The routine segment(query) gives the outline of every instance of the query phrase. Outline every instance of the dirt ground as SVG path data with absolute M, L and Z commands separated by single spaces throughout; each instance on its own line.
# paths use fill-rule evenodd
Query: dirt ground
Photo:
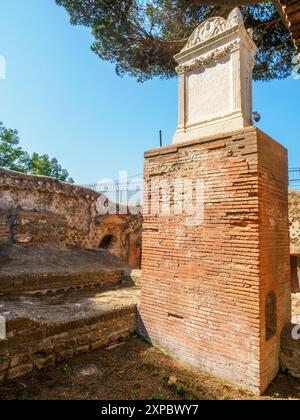
M 187 368 L 147 344 L 137 337 L 133 337 L 125 344 L 109 350 L 107 349 L 79 356 L 71 360 L 40 372 L 36 371 L 24 377 L 0 385 L 0 400 L 139 400 L 215 400 L 274 399 L 300 399 L 300 382 L 287 376 L 280 374 L 262 398 L 258 398 L 240 388 L 202 372 Z

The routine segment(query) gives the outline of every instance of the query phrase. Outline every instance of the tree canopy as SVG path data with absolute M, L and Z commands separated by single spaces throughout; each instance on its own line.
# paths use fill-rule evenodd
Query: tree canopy
M 45 154 L 40 156 L 37 152 L 30 155 L 19 146 L 20 138 L 17 130 L 7 129 L 0 121 L 0 166 L 9 169 L 24 173 L 54 177 L 62 181 L 73 183 L 73 179 L 69 177 L 68 171 L 61 166 L 55 158 L 50 159 L 48 155 Z
M 116 72 L 120 75 L 128 74 L 142 81 L 158 76 L 167 78 L 175 76 L 175 70 L 176 64 L 173 58 L 185 44 L 194 29 L 203 21 L 213 16 L 220 16 L 227 17 L 232 8 L 240 3 L 244 4 L 241 8 L 247 28 L 252 28 L 254 32 L 253 36 L 258 48 L 255 67 L 253 76 L 255 80 L 268 80 L 285 78 L 292 74 L 297 64 L 295 58 L 296 50 L 290 34 L 276 8 L 272 2 L 264 2 L 256 3 L 251 0 L 231 0 L 222 2 L 214 0 L 65 0 L 55 0 L 59 5 L 64 6 L 70 15 L 72 25 L 83 25 L 92 29 L 95 40 L 91 48 L 100 58 L 116 64 Z

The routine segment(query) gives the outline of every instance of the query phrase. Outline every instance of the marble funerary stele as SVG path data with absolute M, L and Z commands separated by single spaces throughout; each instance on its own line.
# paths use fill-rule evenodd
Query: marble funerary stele
M 250 34 L 245 28 L 241 12 L 237 7 L 230 14 L 227 20 L 220 17 L 212 18 L 199 25 L 189 39 L 187 44 L 180 53 L 176 55 L 175 59 L 178 63 L 177 72 L 179 76 L 179 124 L 173 139 L 174 143 L 188 141 L 211 135 L 215 135 L 241 129 L 252 124 L 252 73 L 255 60 L 256 46 L 252 39 Z

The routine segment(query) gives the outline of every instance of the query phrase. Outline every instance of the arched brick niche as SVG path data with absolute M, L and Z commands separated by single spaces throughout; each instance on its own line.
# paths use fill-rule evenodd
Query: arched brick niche
M 126 232 L 128 225 L 127 219 L 125 215 L 117 215 L 119 214 L 112 215 L 108 214 L 108 215 L 101 216 L 96 219 L 94 227 L 95 236 L 95 240 L 97 240 L 99 248 L 107 250 L 114 254 L 120 258 L 125 261 L 126 259 L 127 244 L 126 243 Z
M 132 269 L 141 269 L 142 246 L 142 231 L 140 228 L 139 230 L 129 235 L 129 252 L 128 261 Z
M 115 241 L 115 237 L 111 234 L 107 234 L 109 235 L 105 235 L 101 240 L 99 247 L 101 249 L 109 250 L 112 246 Z
M 97 217 L 93 226 L 96 246 L 109 251 L 128 263 L 132 269 L 140 269 L 141 267 L 142 227 L 141 229 L 142 221 L 141 216 L 130 215 L 109 214 Z
M 274 292 L 270 292 L 267 296 L 266 301 L 265 311 L 266 323 L 265 327 L 266 329 L 266 339 L 267 341 L 271 339 L 276 335 L 277 331 L 277 300 L 275 295 Z

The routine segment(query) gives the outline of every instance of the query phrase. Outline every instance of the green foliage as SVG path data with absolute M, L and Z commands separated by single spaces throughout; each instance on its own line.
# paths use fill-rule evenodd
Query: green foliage
M 28 173 L 35 175 L 41 175 L 53 177 L 65 182 L 74 183 L 74 179 L 70 178 L 67 170 L 62 168 L 62 167 L 58 162 L 56 158 L 50 159 L 48 155 L 45 154 L 40 156 L 36 153 L 33 153 L 28 163 Z
M 19 138 L 17 130 L 7 129 L 4 126 L 2 122 L 0 122 L 0 166 L 24 173 L 29 158 L 27 153 L 23 151 L 19 144 L 20 139 Z
M 84 25 L 91 28 L 95 39 L 91 49 L 101 58 L 116 64 L 116 72 L 120 75 L 128 74 L 135 77 L 141 82 L 156 76 L 169 78 L 175 76 L 175 68 L 176 64 L 173 57 L 184 46 L 192 32 L 198 24 L 210 17 L 218 15 L 226 17 L 232 8 L 234 1 L 229 8 L 227 2 L 218 2 L 224 5 L 214 6 L 206 6 L 210 2 L 197 0 L 56 0 L 57 4 L 64 6 L 70 15 L 72 25 Z M 291 74 L 296 65 L 293 61 L 296 52 L 289 32 L 285 26 L 276 8 L 271 1 L 241 7 L 247 28 L 252 28 L 254 32 L 254 39 L 258 46 L 257 60 L 254 72 L 254 80 L 268 80 L 285 78 Z
M 160 401 L 158 400 L 163 400 L 163 394 L 160 392 L 156 392 L 154 393 L 146 399 L 149 400 L 155 400 Z
M 170 386 L 174 393 L 178 395 L 179 396 L 185 396 L 187 400 L 188 399 L 194 399 L 194 393 L 195 391 L 189 387 L 183 384 L 179 383 L 175 383 Z
M 28 399 L 28 395 L 27 392 L 25 392 L 21 394 L 18 398 L 19 401 L 26 401 Z
M 65 364 L 62 369 L 63 373 L 68 374 L 70 374 L 72 370 L 72 368 L 67 364 Z
M 73 179 L 69 177 L 68 171 L 62 168 L 62 167 L 55 158 L 51 159 L 45 154 L 41 156 L 37 153 L 33 153 L 31 156 L 19 146 L 20 140 L 19 135 L 17 130 L 14 130 L 5 128 L 2 122 L 0 122 L 0 166 L 9 169 L 24 173 L 53 177 L 65 182 L 74 183 Z

